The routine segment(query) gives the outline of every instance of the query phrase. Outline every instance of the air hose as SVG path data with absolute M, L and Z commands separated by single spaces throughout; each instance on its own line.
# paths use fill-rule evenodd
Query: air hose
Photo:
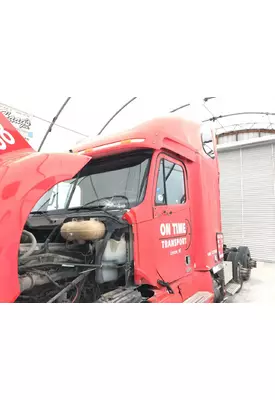
M 37 241 L 35 237 L 31 232 L 24 230 L 23 230 L 22 234 L 24 234 L 29 237 L 31 241 L 31 245 L 27 252 L 25 253 L 21 256 L 19 258 L 20 261 L 27 259 L 30 255 L 32 255 L 35 250 L 37 245 Z

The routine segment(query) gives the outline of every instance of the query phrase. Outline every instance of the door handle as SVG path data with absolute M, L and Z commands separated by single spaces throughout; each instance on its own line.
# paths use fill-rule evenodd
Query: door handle
M 165 215 L 172 215 L 172 211 L 168 211 L 164 210 L 163 213 Z

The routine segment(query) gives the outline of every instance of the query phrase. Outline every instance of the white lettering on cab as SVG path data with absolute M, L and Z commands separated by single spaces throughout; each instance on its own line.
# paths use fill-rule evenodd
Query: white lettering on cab
M 171 224 L 169 223 L 165 223 L 167 224 L 162 223 L 160 226 L 160 232 L 162 236 L 167 236 L 171 235 Z
M 162 249 L 166 249 L 173 248 L 181 246 L 185 246 L 187 243 L 187 238 L 185 237 L 187 233 L 186 223 L 162 223 L 160 226 L 160 233 L 162 237 L 167 237 L 167 239 L 165 239 L 161 240 Z M 179 254 L 182 252 L 180 251 L 175 251 L 177 252 L 173 252 L 173 254 Z M 174 235 L 174 238 L 168 238 L 172 236 L 173 237 Z
M 186 235 L 187 232 L 186 225 L 185 223 L 165 223 L 167 224 L 162 223 L 160 226 L 160 232 L 162 236 L 180 235 L 181 234 Z

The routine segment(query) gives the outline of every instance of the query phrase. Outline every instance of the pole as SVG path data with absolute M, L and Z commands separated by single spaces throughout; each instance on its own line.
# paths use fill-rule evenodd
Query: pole
M 51 132 L 54 125 L 62 112 L 68 103 L 70 101 L 71 97 L 68 97 L 64 104 L 63 104 L 61 108 L 57 114 L 53 119 L 39 147 L 38 150 L 40 152 L 48 136 Z
M 131 103 L 138 98 L 136 97 L 134 97 L 130 100 L 114 114 L 108 121 L 97 135 L 98 136 L 102 134 L 102 133 L 114 118 L 124 109 Z

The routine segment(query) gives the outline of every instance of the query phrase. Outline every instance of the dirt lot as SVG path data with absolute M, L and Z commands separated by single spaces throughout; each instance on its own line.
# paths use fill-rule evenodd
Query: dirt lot
M 250 281 L 246 282 L 243 287 L 241 292 L 234 297 L 233 299 L 229 299 L 228 303 L 275 303 L 275 264 L 258 262 L 257 269 L 253 269 L 251 275 Z

